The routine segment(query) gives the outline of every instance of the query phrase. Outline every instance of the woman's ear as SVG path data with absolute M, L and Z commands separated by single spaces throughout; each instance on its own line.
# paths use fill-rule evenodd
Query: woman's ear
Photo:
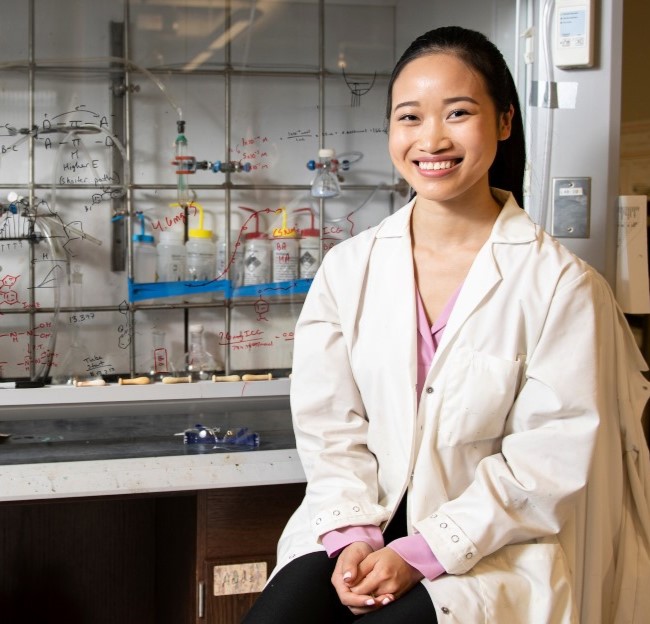
M 507 112 L 500 114 L 499 123 L 499 140 L 501 141 L 505 140 L 509 138 L 511 134 L 512 124 L 512 119 L 514 115 L 514 108 L 512 104 Z

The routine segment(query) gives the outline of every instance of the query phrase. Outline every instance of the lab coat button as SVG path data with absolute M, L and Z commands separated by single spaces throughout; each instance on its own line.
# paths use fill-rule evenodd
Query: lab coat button
M 360 511 L 360 508 L 358 506 L 354 506 L 353 509 L 353 511 L 358 512 Z
M 426 392 L 429 394 L 433 393 L 434 390 L 433 387 L 429 386 L 428 388 L 427 386 Z
M 317 524 L 315 525 L 319 525 L 321 522 L 321 518 L 317 518 L 315 523 Z
M 440 524 L 440 528 L 445 529 L 446 529 L 448 525 L 446 525 L 448 524 L 443 522 L 443 523 Z
M 453 535 L 451 538 L 454 543 L 457 543 L 459 541 L 459 537 L 457 535 Z
M 473 556 L 474 555 L 470 552 L 466 554 L 466 559 L 471 559 Z
M 448 615 L 450 612 L 449 608 L 445 607 L 442 607 L 441 610 L 445 615 Z
M 334 510 L 333 513 L 334 516 L 338 516 L 340 515 L 340 511 L 338 510 Z

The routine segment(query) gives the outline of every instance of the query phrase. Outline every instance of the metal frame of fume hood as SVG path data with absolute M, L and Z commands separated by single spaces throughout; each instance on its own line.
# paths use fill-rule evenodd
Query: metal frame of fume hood
M 225 88 L 224 105 L 225 131 L 225 153 L 229 155 L 231 146 L 231 89 L 233 76 L 262 77 L 317 77 L 318 83 L 319 129 L 319 148 L 323 147 L 325 120 L 325 83 L 327 78 L 335 75 L 325 69 L 325 0 L 318 0 L 318 69 L 314 71 L 288 71 L 236 70 L 231 67 L 231 45 L 228 41 L 225 47 L 225 68 L 216 70 L 193 70 L 191 75 L 223 76 Z M 187 348 L 188 313 L 191 308 L 225 308 L 225 327 L 230 328 L 232 302 L 155 304 L 142 304 L 129 302 L 126 309 L 129 331 L 129 374 L 135 374 L 136 334 L 135 314 L 139 310 L 162 309 L 184 309 L 185 348 Z M 64 64 L 57 66 L 38 67 L 35 61 L 35 0 L 28 0 L 28 123 L 30 128 L 35 128 L 35 78 L 37 69 L 42 72 L 72 69 Z M 226 171 L 223 184 L 195 184 L 194 189 L 224 190 L 225 196 L 225 230 L 230 233 L 231 213 L 231 194 L 233 190 L 310 190 L 308 185 L 232 184 L 230 173 Z M 35 314 L 53 313 L 55 308 L 35 307 L 34 239 L 29 237 L 29 309 L 3 310 L 4 315 L 29 314 L 29 353 L 35 352 Z M 131 88 L 134 74 L 139 73 L 127 63 L 120 69 L 124 82 L 123 96 L 124 122 L 123 134 L 126 159 L 122 166 L 132 168 L 132 121 Z M 131 184 L 126 189 L 125 203 L 127 254 L 127 277 L 133 278 L 133 247 L 131 243 L 134 217 L 133 196 L 134 190 L 169 190 L 177 188 L 172 184 Z M 26 188 L 30 206 L 34 204 L 37 190 L 50 189 L 51 185 L 35 184 L 35 136 L 28 134 L 28 185 L 0 184 L 0 189 Z M 60 307 L 59 312 L 101 312 L 124 311 L 124 304 L 98 306 Z M 128 60 L 131 52 L 130 17 L 130 0 L 124 0 L 124 58 Z M 73 68 L 83 73 L 105 71 L 109 77 L 115 74 L 115 66 L 107 68 Z M 232 14 L 231 0 L 225 2 L 225 29 L 230 27 Z M 319 198 L 319 228 L 322 234 L 324 226 L 324 200 Z M 377 185 L 344 185 L 345 190 L 375 190 Z M 94 189 L 94 184 L 73 184 L 61 188 Z M 159 70 L 166 75 L 189 73 L 181 69 Z M 230 373 L 230 353 L 226 348 L 225 359 L 226 374 Z M 381 189 L 390 192 L 397 190 L 397 185 L 384 185 Z M 30 362 L 30 377 L 34 377 L 36 366 L 32 358 Z M 226 240 L 226 253 L 230 255 L 230 236 Z M 108 184 L 107 188 L 116 189 L 124 187 Z

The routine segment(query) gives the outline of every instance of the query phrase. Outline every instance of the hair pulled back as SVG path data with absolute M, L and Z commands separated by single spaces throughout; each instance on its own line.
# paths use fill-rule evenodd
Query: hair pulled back
M 504 141 L 499 141 L 495 158 L 489 170 L 489 185 L 512 192 L 519 204 L 523 206 L 523 182 L 525 166 L 525 142 L 521 110 L 514 80 L 500 51 L 486 36 L 479 32 L 455 26 L 449 26 L 430 30 L 413 41 L 394 67 L 389 83 L 386 116 L 389 123 L 392 109 L 392 93 L 394 82 L 407 64 L 416 59 L 429 54 L 442 53 L 455 55 L 469 67 L 480 74 L 498 113 L 507 113 L 513 107 L 514 112 L 510 137 Z

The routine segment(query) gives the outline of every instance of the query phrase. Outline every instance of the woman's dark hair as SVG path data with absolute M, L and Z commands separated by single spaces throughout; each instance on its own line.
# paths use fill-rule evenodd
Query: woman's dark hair
M 514 110 L 510 137 L 498 143 L 495 159 L 489 170 L 489 185 L 512 192 L 519 205 L 523 206 L 523 184 L 525 165 L 525 141 L 521 111 L 514 81 L 501 52 L 486 36 L 479 32 L 455 26 L 437 28 L 422 35 L 413 41 L 394 67 L 389 83 L 386 117 L 390 122 L 392 106 L 392 93 L 394 82 L 408 63 L 427 54 L 442 53 L 454 55 L 481 75 L 498 113 L 507 113 L 512 105 Z

